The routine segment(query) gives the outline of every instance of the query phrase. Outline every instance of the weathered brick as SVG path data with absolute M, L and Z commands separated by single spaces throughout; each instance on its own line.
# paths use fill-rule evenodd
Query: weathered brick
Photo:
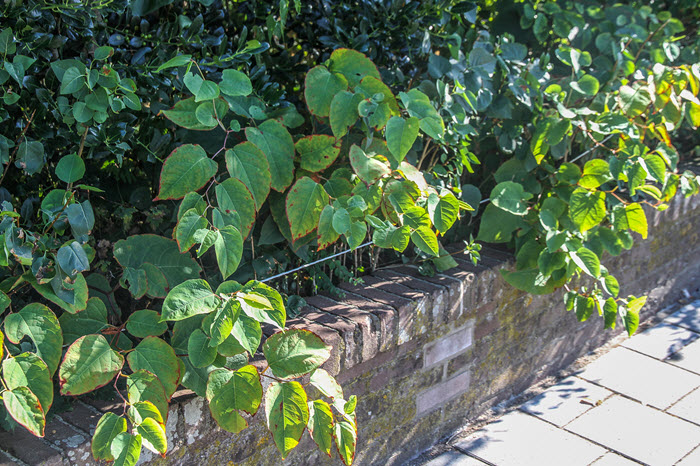
M 437 408 L 448 401 L 460 395 L 468 390 L 470 386 L 470 372 L 466 371 L 451 378 L 419 394 L 416 398 L 416 416 L 420 417 L 424 414 Z
M 80 401 L 78 401 L 73 404 L 71 411 L 62 412 L 60 416 L 64 421 L 90 435 L 102 414 L 92 407 Z
M 416 311 L 417 303 L 408 299 L 395 295 L 374 287 L 366 286 L 351 285 L 346 283 L 341 283 L 339 287 L 360 296 L 394 308 L 397 312 L 397 343 L 400 345 L 407 342 L 416 332 Z
M 298 317 L 293 320 L 287 322 L 287 328 L 302 328 L 313 332 L 321 338 L 327 345 L 331 346 L 331 354 L 328 360 L 321 366 L 332 375 L 338 375 L 344 367 L 346 362 L 344 357 L 346 348 L 344 336 L 337 330 L 331 327 L 322 324 L 322 323 L 302 317 Z
M 431 328 L 442 323 L 449 305 L 449 292 L 446 287 L 425 281 L 418 277 L 399 272 L 393 268 L 378 271 L 374 274 L 392 283 L 396 283 L 421 292 L 425 295 L 431 296 L 432 298 L 428 313 L 431 317 L 431 321 L 429 327 Z
M 424 367 L 429 367 L 444 361 L 467 350 L 471 347 L 473 340 L 474 322 L 470 320 L 467 324 L 439 338 L 433 342 L 425 346 L 424 351 Z
M 397 344 L 397 324 L 398 322 L 396 309 L 378 302 L 355 294 L 345 290 L 343 298 L 332 298 L 337 301 L 370 313 L 376 317 L 378 323 L 377 336 L 379 344 L 379 351 L 386 351 Z
M 370 359 L 377 353 L 379 345 L 378 339 L 379 331 L 379 323 L 377 318 L 370 313 L 334 300 L 326 296 L 319 295 L 305 299 L 307 304 L 321 310 L 334 314 L 357 324 L 360 330 L 359 336 L 361 340 L 358 344 L 361 348 L 361 361 L 365 361 Z
M 361 331 L 356 323 L 338 316 L 334 314 L 320 311 L 314 308 L 308 306 L 303 308 L 298 317 L 310 322 L 321 324 L 334 330 L 341 336 L 344 344 L 343 363 L 343 367 L 349 368 L 361 361 Z
M 30 465 L 52 466 L 65 465 L 64 460 L 58 450 L 53 448 L 42 439 L 34 436 L 22 427 L 17 427 L 14 432 L 0 431 L 0 448 L 16 458 Z

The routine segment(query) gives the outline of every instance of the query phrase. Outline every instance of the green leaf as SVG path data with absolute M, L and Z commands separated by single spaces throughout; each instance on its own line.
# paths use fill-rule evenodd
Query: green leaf
M 201 329 L 196 329 L 190 336 L 188 342 L 188 354 L 190 361 L 195 368 L 202 368 L 211 365 L 215 360 L 217 353 L 216 347 L 210 346 L 210 339 Z
M 114 457 L 111 452 L 111 444 L 115 437 L 121 433 L 126 432 L 127 428 L 127 420 L 111 412 L 107 412 L 102 416 L 98 422 L 93 435 L 91 444 L 91 448 L 94 459 L 98 461 L 100 460 L 113 461 Z
M 315 173 L 326 169 L 336 160 L 340 152 L 340 144 L 336 144 L 336 140 L 333 136 L 325 135 L 311 135 L 298 140 L 295 146 L 297 152 L 301 160 L 300 165 L 302 169 Z
M 328 117 L 330 112 L 330 108 L 333 98 L 338 92 L 347 90 L 348 86 L 348 82 L 343 75 L 336 73 L 332 73 L 324 66 L 320 65 L 311 69 L 307 74 L 305 78 L 305 88 L 304 93 L 306 102 L 310 112 L 319 117 Z
M 532 198 L 532 194 L 525 191 L 522 185 L 518 183 L 510 181 L 504 181 L 495 186 L 490 195 L 491 202 L 497 207 L 512 214 L 522 216 L 526 214 L 528 206 L 527 201 Z
M 333 223 L 335 209 L 330 205 L 326 205 L 321 212 L 319 219 L 317 241 L 319 251 L 325 248 L 339 239 L 339 235 L 333 227 L 332 223 Z
M 290 378 L 302 376 L 317 368 L 330 357 L 330 347 L 323 342 L 320 337 L 309 331 L 300 329 L 293 329 L 276 333 L 267 339 L 263 345 L 263 352 L 274 375 L 281 378 Z
M 205 280 L 197 279 L 188 280 L 172 289 L 168 294 L 162 306 L 162 315 L 161 319 L 164 321 L 179 321 L 198 314 L 206 314 L 214 311 L 221 304 L 221 299 L 212 291 L 210 286 Z
M 160 111 L 162 114 L 172 122 L 177 125 L 190 130 L 208 131 L 218 126 L 218 122 L 214 121 L 204 125 L 198 118 L 196 113 L 198 108 L 202 105 L 211 104 L 208 102 L 201 104 L 196 102 L 194 97 L 189 98 L 178 101 L 172 109 Z M 228 110 L 228 103 L 224 100 L 220 98 L 214 101 L 214 105 L 211 109 L 213 115 L 215 110 L 216 115 L 223 116 Z
M 206 152 L 199 145 L 185 144 L 175 149 L 165 161 L 161 170 L 159 192 L 157 199 L 161 200 L 172 199 L 181 199 L 189 192 L 196 191 L 202 187 L 216 174 L 217 164 L 207 156 Z
M 37 349 L 36 353 L 46 364 L 52 375 L 58 367 L 62 352 L 61 348 L 63 340 L 60 325 L 53 312 L 45 306 L 38 303 L 32 303 L 22 308 L 19 312 L 8 315 L 4 320 L 5 335 L 11 343 L 19 344 L 24 337 L 28 337 Z
M 231 334 L 234 324 L 238 320 L 241 309 L 240 303 L 234 299 L 229 299 L 225 304 L 218 309 L 211 325 L 210 331 L 211 337 L 210 346 L 216 347 L 223 343 Z
M 149 417 L 144 419 L 136 428 L 137 433 L 142 437 L 143 445 L 152 452 L 165 455 L 167 448 L 167 440 L 164 426 L 160 424 L 154 419 Z
M 346 91 L 340 91 L 334 97 L 330 106 L 330 125 L 334 136 L 339 139 L 343 137 L 347 133 L 349 128 L 358 120 L 359 116 L 357 108 L 358 104 L 363 100 L 361 95 Z
M 431 138 L 439 140 L 443 137 L 445 130 L 444 123 L 442 119 L 426 94 L 414 88 L 407 92 L 403 92 L 398 95 L 411 117 L 416 117 L 420 119 L 420 129 Z
M 603 282 L 606 291 L 614 297 L 617 297 L 619 293 L 619 284 L 616 278 L 611 275 L 606 275 Z
M 43 437 L 46 423 L 45 418 L 45 413 L 42 408 L 38 399 L 35 395 L 29 388 L 23 386 L 10 390 L 4 390 L 2 398 L 4 407 L 13 419 L 28 430 L 37 437 Z
M 69 345 L 82 336 L 89 334 L 97 334 L 109 326 L 107 319 L 107 309 L 104 303 L 101 299 L 95 297 L 88 300 L 86 308 L 82 311 L 74 314 L 68 313 L 61 314 L 59 321 L 62 330 L 63 342 L 64 345 Z
M 569 254 L 574 263 L 586 273 L 594 278 L 599 278 L 600 274 L 600 261 L 597 255 L 591 250 L 582 247 L 576 251 Z
M 56 166 L 55 173 L 59 179 L 67 183 L 72 183 L 82 178 L 85 173 L 85 165 L 81 157 L 74 153 L 65 156 L 60 159 Z
M 625 206 L 625 215 L 627 222 L 627 227 L 633 231 L 639 233 L 643 239 L 646 239 L 648 234 L 648 228 L 646 216 L 641 205 L 637 203 L 633 203 Z
M 431 195 L 428 200 L 428 212 L 432 222 L 436 229 L 442 234 L 448 231 L 457 219 L 459 214 L 459 201 L 452 193 L 448 192 L 440 197 Z
M 275 120 L 267 120 L 261 124 L 256 128 L 249 127 L 245 129 L 247 139 L 261 149 L 265 155 L 269 164 L 271 176 L 271 188 L 279 192 L 283 192 L 287 187 L 291 185 L 294 179 L 294 142 L 288 130 L 279 122 Z
M 7 389 L 12 390 L 21 387 L 28 387 L 37 398 L 39 402 L 43 413 L 48 413 L 53 401 L 54 395 L 51 375 L 45 363 L 39 357 L 32 353 L 25 352 L 14 357 L 5 359 L 2 363 L 3 377 L 4 382 Z
M 238 296 L 242 301 L 242 308 L 245 313 L 261 322 L 267 322 L 279 328 L 284 328 L 286 320 L 286 312 L 283 300 L 279 292 L 265 284 L 258 282 L 251 282 L 246 285 L 247 290 L 251 283 L 254 283 L 249 292 L 239 293 Z
M 161 321 L 161 316 L 155 311 L 147 309 L 138 310 L 130 315 L 126 323 L 126 329 L 134 336 L 138 338 L 145 338 L 149 336 L 160 336 L 168 330 L 168 326 L 166 322 Z
M 241 349 L 247 351 L 250 355 L 254 355 L 258 349 L 262 336 L 262 331 L 260 323 L 256 320 L 241 313 L 238 318 L 234 323 L 231 333 L 231 337 L 237 341 Z
M 193 209 L 201 215 L 203 215 L 207 206 L 207 204 L 201 196 L 195 192 L 189 192 L 182 200 L 178 209 L 178 213 L 177 218 L 179 222 L 188 210 Z
M 227 226 L 219 230 L 214 244 L 218 266 L 224 280 L 236 271 L 242 258 L 243 248 L 243 236 L 235 226 Z
M 43 144 L 37 141 L 23 141 L 19 146 L 17 150 L 17 158 L 15 163 L 16 167 L 24 170 L 27 175 L 33 175 L 40 172 L 44 165 L 45 161 L 45 153 Z
M 570 82 L 570 85 L 574 90 L 582 94 L 589 96 L 593 96 L 597 94 L 600 88 L 600 84 L 598 80 L 593 76 L 587 74 L 577 81 Z
M 602 184 L 612 179 L 608 162 L 600 159 L 593 159 L 595 160 L 590 160 L 585 164 L 582 177 L 579 182 L 579 185 L 585 188 L 593 189 L 598 187 Z
M 299 382 L 273 382 L 269 387 L 265 395 L 265 411 L 268 427 L 272 434 L 274 441 L 284 460 L 288 454 L 298 443 L 308 422 L 309 416 L 306 393 Z
M 112 349 L 104 336 L 91 334 L 80 338 L 69 347 L 64 358 L 59 371 L 59 382 L 62 394 L 75 396 L 89 392 L 107 384 L 120 372 L 124 363 L 124 357 Z
M 80 71 L 77 67 L 71 67 L 66 70 L 61 79 L 60 95 L 71 94 L 80 91 L 85 85 L 85 77 Z
M 255 220 L 256 214 L 256 207 L 251 193 L 244 183 L 234 178 L 228 178 L 216 186 L 215 190 L 217 202 L 220 210 L 225 213 L 236 212 L 239 216 L 241 222 L 240 229 L 240 234 L 245 238 L 248 236 Z
M 180 252 L 176 241 L 156 235 L 133 235 L 124 240 L 118 241 L 114 246 L 114 256 L 122 267 L 127 268 L 142 269 L 146 272 L 148 281 L 147 296 L 165 298 L 169 291 L 186 280 L 199 277 L 201 269 L 197 263 L 189 254 Z
M 321 368 L 318 368 L 311 373 L 310 379 L 310 383 L 324 395 L 332 400 L 343 399 L 343 392 L 342 388 L 338 383 L 328 372 Z
M 232 149 L 227 150 L 225 154 L 227 168 L 231 177 L 241 181 L 251 194 L 255 203 L 256 210 L 259 211 L 266 199 L 269 193 L 271 184 L 271 176 L 269 164 L 265 155 L 257 146 L 250 142 L 244 142 L 237 145 Z
M 386 164 L 367 154 L 357 145 L 353 145 L 350 149 L 350 161 L 353 169 L 360 179 L 366 183 L 371 184 L 383 177 L 388 175 L 392 172 Z
M 211 100 L 218 98 L 220 94 L 219 86 L 215 83 L 204 79 L 195 95 L 195 102 L 200 102 L 204 101 Z M 220 118 L 224 115 L 215 115 Z
M 333 428 L 334 422 L 331 407 L 324 400 L 316 400 L 312 402 L 308 402 L 309 414 L 309 419 L 307 427 L 312 438 L 320 450 L 330 456 L 333 443 Z
M 191 55 L 185 55 L 179 55 L 172 58 L 161 65 L 156 69 L 156 73 L 160 73 L 162 71 L 166 69 L 183 66 L 190 62 L 191 58 Z
M 0 33 L 0 53 L 5 56 L 16 53 L 16 45 L 12 29 L 9 27 L 3 29 Z
M 174 238 L 177 242 L 179 250 L 182 252 L 186 252 L 196 243 L 195 234 L 198 230 L 206 228 L 208 225 L 206 218 L 202 217 L 197 208 L 193 208 L 185 212 L 179 220 L 177 226 L 174 231 Z
M 134 435 L 124 432 L 117 435 L 113 440 L 110 447 L 110 451 L 114 458 L 114 466 L 135 466 L 139 458 L 142 444 L 142 435 Z
M 645 88 L 641 86 L 637 86 L 634 88 L 626 85 L 622 85 L 619 90 L 618 100 L 623 111 L 628 117 L 632 118 L 640 115 L 645 112 L 648 107 L 652 104 L 653 100 L 650 92 Z
M 429 255 L 435 256 L 439 256 L 439 247 L 436 235 L 429 227 L 421 226 L 411 233 L 411 239 L 416 246 L 423 252 Z
M 308 177 L 301 177 L 293 186 L 289 192 L 286 199 L 286 209 L 293 240 L 298 239 L 308 234 L 317 228 L 322 210 L 329 204 L 329 198 L 322 185 L 317 183 Z
M 157 408 L 161 415 L 162 419 L 167 419 L 168 413 L 168 397 L 166 394 L 164 386 L 157 376 L 152 373 L 145 370 L 138 370 L 127 377 L 127 390 L 129 402 L 133 404 L 140 402 L 149 401 Z
M 88 241 L 91 232 L 94 226 L 95 220 L 93 209 L 89 201 L 86 200 L 81 203 L 75 203 L 68 205 L 65 211 L 73 235 L 79 242 L 84 243 Z
M 60 278 L 53 278 L 57 281 L 49 284 L 40 284 L 36 282 L 36 278 L 30 274 L 25 276 L 27 280 L 35 290 L 45 298 L 55 303 L 70 313 L 76 313 L 86 308 L 88 299 L 88 289 L 87 284 L 82 274 L 77 274 L 72 284 L 68 284 L 64 282 Z M 61 288 L 57 291 L 54 286 L 57 282 Z M 56 361 L 56 367 L 57 367 L 60 356 Z M 46 361 L 49 367 L 52 366 Z M 56 294 L 59 293 L 60 297 Z
M 599 224 L 605 217 L 607 213 L 605 206 L 605 193 L 598 191 L 589 191 L 583 188 L 578 188 L 571 194 L 569 213 L 571 219 L 581 232 L 584 232 Z
M 418 118 L 412 117 L 407 119 L 397 116 L 392 116 L 389 120 L 386 126 L 386 138 L 388 148 L 398 162 L 401 162 L 413 145 L 418 135 L 420 123 Z
M 357 433 L 356 426 L 352 423 L 344 419 L 336 421 L 335 428 L 334 437 L 340 457 L 344 464 L 349 465 L 353 464 L 356 449 L 357 437 Z
M 500 243 L 504 243 L 510 241 L 514 232 L 525 225 L 521 217 L 505 211 L 489 203 L 482 215 L 482 218 L 477 239 L 485 242 Z
M 611 297 L 606 300 L 603 307 L 604 324 L 606 329 L 614 329 L 616 324 L 617 312 L 618 307 L 615 299 Z
M 56 257 L 58 263 L 65 272 L 72 276 L 90 269 L 89 262 L 87 255 L 81 245 L 76 241 L 74 241 L 69 244 L 61 247 L 58 251 Z
M 227 69 L 222 72 L 222 79 L 219 85 L 221 92 L 229 96 L 235 97 L 238 96 L 247 96 L 251 94 L 253 90 L 251 81 L 246 74 L 237 70 Z
M 150 418 L 154 420 L 159 424 L 164 425 L 165 422 L 158 408 L 150 401 L 140 401 L 131 404 L 128 411 L 128 415 L 134 424 L 140 424 L 144 419 Z
M 151 336 L 144 339 L 127 356 L 127 360 L 132 371 L 144 370 L 152 373 L 160 380 L 163 385 L 167 399 L 177 390 L 178 382 L 180 378 L 180 366 L 178 360 L 172 347 L 162 340 L 156 337 Z
M 639 325 L 639 312 L 646 303 L 647 297 L 643 296 L 644 297 L 635 298 L 631 300 L 627 303 L 627 307 L 626 312 L 623 318 L 624 323 L 629 336 L 632 336 L 636 331 Z
M 222 428 L 236 434 L 248 426 L 247 422 L 238 411 L 245 412 L 252 416 L 256 414 L 262 399 L 262 387 L 258 370 L 253 365 L 248 365 L 227 374 L 228 380 L 225 384 L 212 390 L 213 395 L 209 406 L 213 417 Z M 208 391 L 211 386 L 208 384 Z M 210 375 L 210 384 L 212 379 Z
M 597 307 L 596 300 L 592 297 L 587 297 L 578 295 L 580 296 L 576 296 L 574 307 L 575 312 L 578 320 L 582 322 L 586 321 L 593 313 Z
M 329 68 L 332 73 L 341 73 L 347 80 L 351 87 L 357 86 L 365 76 L 371 76 L 377 79 L 382 80 L 377 68 L 372 61 L 363 54 L 354 50 L 343 48 L 338 48 L 331 55 Z

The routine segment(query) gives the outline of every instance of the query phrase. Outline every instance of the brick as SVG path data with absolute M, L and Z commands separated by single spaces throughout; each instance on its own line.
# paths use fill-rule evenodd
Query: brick
M 19 466 L 19 463 L 18 463 L 4 452 L 0 451 L 0 466 Z
M 56 417 L 48 423 L 45 428 L 45 435 L 44 439 L 64 451 L 70 449 L 79 447 L 83 443 L 89 439 L 86 436 L 62 421 L 60 417 Z
M 393 268 L 391 269 L 381 270 L 375 273 L 375 275 L 391 282 L 399 284 L 412 289 L 417 290 L 427 295 L 432 296 L 432 300 L 429 312 L 432 317 L 430 326 L 432 327 L 443 322 L 445 313 L 449 308 L 449 292 L 446 287 L 425 281 L 411 275 L 399 272 Z
M 343 298 L 333 298 L 334 300 L 372 314 L 377 320 L 377 338 L 379 345 L 379 351 L 386 351 L 397 344 L 397 312 L 394 308 L 349 292 L 344 292 Z
M 345 350 L 344 338 L 334 329 L 313 321 L 297 317 L 296 319 L 287 322 L 288 328 L 300 328 L 310 330 L 320 337 L 326 344 L 331 346 L 331 354 L 328 360 L 321 366 L 332 375 L 338 375 L 343 367 L 345 360 L 344 356 Z
M 416 400 L 416 416 L 419 417 L 430 411 L 434 410 L 446 402 L 454 398 L 467 391 L 470 386 L 470 372 L 466 371 L 451 378 L 417 395 Z
M 424 365 L 426 368 L 444 361 L 467 350 L 473 343 L 474 323 L 472 319 L 465 325 L 457 329 L 446 335 L 442 336 L 435 341 L 425 346 Z
M 320 311 L 310 307 L 305 307 L 298 316 L 309 322 L 317 323 L 335 330 L 342 338 L 344 344 L 343 365 L 345 368 L 349 368 L 361 361 L 361 331 L 356 323 L 340 317 L 334 314 Z
M 360 330 L 361 361 L 365 361 L 370 359 L 377 353 L 379 345 L 378 338 L 378 323 L 376 318 L 371 313 L 360 310 L 344 303 L 340 303 L 326 296 L 319 295 L 305 299 L 307 304 L 321 310 L 334 314 L 357 324 Z
M 14 457 L 30 465 L 55 466 L 61 465 L 62 466 L 64 462 L 59 451 L 51 447 L 43 440 L 34 436 L 22 427 L 17 427 L 14 432 L 0 431 L 0 448 Z
M 60 417 L 67 423 L 79 429 L 84 433 L 91 434 L 102 414 L 81 401 L 76 401 L 73 405 L 71 411 L 61 412 Z
M 349 291 L 355 294 L 393 308 L 397 311 L 397 344 L 400 345 L 409 341 L 416 332 L 416 311 L 417 303 L 408 299 L 392 294 L 377 288 L 352 285 L 345 283 L 340 283 L 339 288 Z

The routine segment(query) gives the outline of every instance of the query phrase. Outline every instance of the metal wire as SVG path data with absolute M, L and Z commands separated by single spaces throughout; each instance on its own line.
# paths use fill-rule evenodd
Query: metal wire
M 312 266 L 316 265 L 343 255 L 356 250 L 373 244 L 372 240 L 361 245 L 354 249 L 349 249 L 315 261 L 303 265 L 288 271 L 271 276 L 260 281 L 263 283 L 286 276 Z M 598 144 L 570 161 L 571 164 L 576 161 L 595 150 L 598 146 Z M 603 144 L 613 137 L 613 133 L 602 140 L 599 144 Z M 480 205 L 489 202 L 491 198 L 487 198 L 480 201 Z
M 271 280 L 285 276 L 314 265 L 330 260 L 348 253 L 353 251 L 373 244 L 373 240 L 363 244 L 354 249 L 349 249 L 315 261 L 309 263 L 288 271 L 269 277 L 260 281 L 264 283 Z

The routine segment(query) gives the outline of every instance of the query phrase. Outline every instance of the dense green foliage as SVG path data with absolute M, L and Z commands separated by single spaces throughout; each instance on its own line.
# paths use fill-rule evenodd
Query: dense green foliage
M 699 191 L 697 175 L 678 169 L 682 152 L 692 150 L 700 117 L 697 17 L 693 2 L 650 6 L 634 1 L 611 5 L 598 1 L 502 1 L 479 4 L 459 1 L 261 2 L 148 0 L 50 3 L 33 0 L 0 4 L 0 118 L 0 238 L 0 299 L 4 336 L 2 372 L 5 428 L 17 423 L 41 436 L 54 399 L 75 395 L 122 396 L 125 415 L 107 414 L 100 420 L 92 445 L 95 458 L 133 465 L 142 446 L 164 455 L 168 400 L 181 385 L 207 398 L 213 418 L 227 431 L 240 432 L 265 400 L 265 417 L 282 457 L 295 447 L 306 428 L 320 449 L 330 455 L 333 444 L 346 465 L 353 461 L 356 440 L 355 403 L 321 367 L 330 349 L 311 331 L 285 329 L 288 309 L 293 314 L 305 295 L 355 277 L 390 261 L 412 261 L 427 275 L 449 269 L 455 262 L 442 246 L 459 241 L 476 262 L 481 242 L 505 243 L 516 251 L 516 269 L 502 272 L 509 284 L 534 294 L 567 287 L 566 305 L 583 322 L 597 311 L 610 329 L 621 319 L 629 333 L 635 332 L 645 297 L 619 296 L 621 287 L 601 261 L 633 246 L 633 234 L 647 235 L 646 211 L 665 208 L 678 191 L 686 197 Z M 347 249 L 354 250 L 353 265 L 344 256 L 274 280 L 272 288 L 259 280 Z M 263 394 L 261 376 L 274 379 Z M 251 358 L 265 359 L 263 372 Z

